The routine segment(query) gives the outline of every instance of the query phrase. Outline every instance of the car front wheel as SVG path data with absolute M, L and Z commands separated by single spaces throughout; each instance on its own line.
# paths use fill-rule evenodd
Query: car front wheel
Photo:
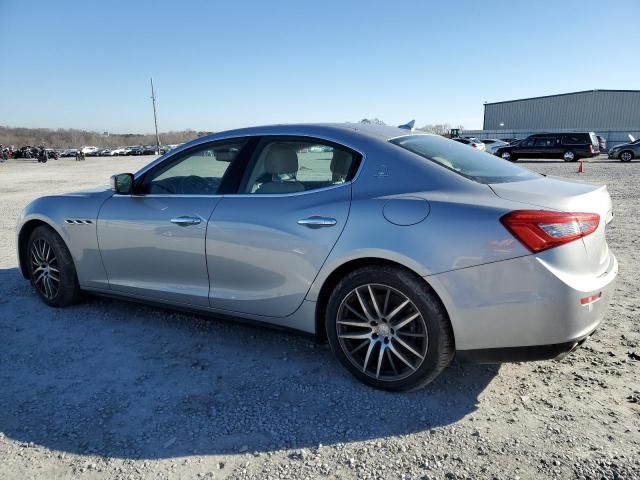
M 453 336 L 447 315 L 437 296 L 423 281 L 401 268 L 373 266 L 355 270 L 340 281 L 330 296 L 325 319 L 328 339 L 333 352 L 344 367 L 364 383 L 373 387 L 393 391 L 415 390 L 430 383 L 450 362 L 454 353 Z
M 500 155 L 502 159 L 509 161 L 516 161 L 517 159 L 509 152 L 502 152 Z
M 38 226 L 31 234 L 28 244 L 27 257 L 30 282 L 44 303 L 54 307 L 64 307 L 76 302 L 79 298 L 80 292 L 75 267 L 71 256 L 61 237 L 48 226 Z
M 629 151 L 624 151 L 620 153 L 619 159 L 623 162 L 630 162 L 633 158 L 633 153 Z

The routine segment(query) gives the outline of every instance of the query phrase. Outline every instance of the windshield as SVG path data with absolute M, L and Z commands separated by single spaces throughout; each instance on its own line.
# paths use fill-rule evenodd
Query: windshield
M 430 135 L 411 135 L 390 140 L 391 142 L 424 158 L 434 162 L 465 177 L 484 184 L 520 181 L 538 178 L 541 176 L 493 155 L 479 151 L 463 144 L 451 141 L 442 137 Z

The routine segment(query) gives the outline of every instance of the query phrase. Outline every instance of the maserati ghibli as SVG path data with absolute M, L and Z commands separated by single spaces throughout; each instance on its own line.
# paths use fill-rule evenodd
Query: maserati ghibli
M 401 128 L 353 124 L 310 124 L 257 127 L 221 132 L 195 140 L 165 154 L 137 172 L 113 175 L 110 188 L 37 198 L 23 210 L 16 229 L 20 270 L 43 302 L 53 307 L 65 307 L 78 301 L 85 292 L 154 304 L 187 311 L 240 319 L 306 332 L 329 344 L 338 361 L 359 380 L 371 386 L 394 391 L 416 389 L 431 382 L 456 355 L 484 363 L 549 359 L 564 356 L 594 333 L 606 313 L 618 268 L 617 260 L 606 244 L 605 231 L 614 214 L 607 187 L 550 178 L 442 137 Z

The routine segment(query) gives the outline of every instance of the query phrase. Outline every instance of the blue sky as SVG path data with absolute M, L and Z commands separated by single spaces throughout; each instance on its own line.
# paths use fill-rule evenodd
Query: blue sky
M 149 132 L 154 129 L 149 94 L 149 79 L 152 75 L 157 86 L 159 130 L 218 130 L 258 124 L 327 121 L 357 121 L 364 117 L 378 117 L 393 125 L 415 118 L 418 124 L 445 123 L 481 128 L 484 102 L 591 89 L 640 89 L 640 5 L 637 0 L 595 1 L 506 1 L 404 2 L 331 0 L 261 1 L 63 1 L 0 0 L 0 125 L 83 129 L 116 132 Z

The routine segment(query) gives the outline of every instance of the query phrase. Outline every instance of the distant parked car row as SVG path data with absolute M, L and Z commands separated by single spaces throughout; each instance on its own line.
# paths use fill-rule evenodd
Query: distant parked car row
M 107 148 L 101 148 L 93 146 L 86 146 L 79 148 L 71 148 L 61 151 L 61 157 L 75 157 L 80 150 L 86 157 L 123 156 L 155 155 L 158 148 L 154 145 L 138 146 L 119 147 L 111 149 Z M 180 146 L 182 144 L 174 144 L 170 145 L 161 145 L 159 153 L 164 154 Z
M 457 142 L 469 145 L 473 148 L 499 156 L 505 160 L 514 161 L 525 158 L 557 158 L 569 162 L 577 161 L 582 158 L 588 158 L 596 156 L 602 153 L 608 153 L 609 158 L 616 159 L 626 162 L 640 156 L 640 140 L 636 140 L 631 137 L 631 142 L 616 146 L 608 150 L 606 138 L 591 132 L 565 132 L 561 133 L 543 133 L 531 135 L 523 139 L 510 138 L 502 139 L 486 139 L 480 140 L 475 137 L 458 137 L 451 139 Z

